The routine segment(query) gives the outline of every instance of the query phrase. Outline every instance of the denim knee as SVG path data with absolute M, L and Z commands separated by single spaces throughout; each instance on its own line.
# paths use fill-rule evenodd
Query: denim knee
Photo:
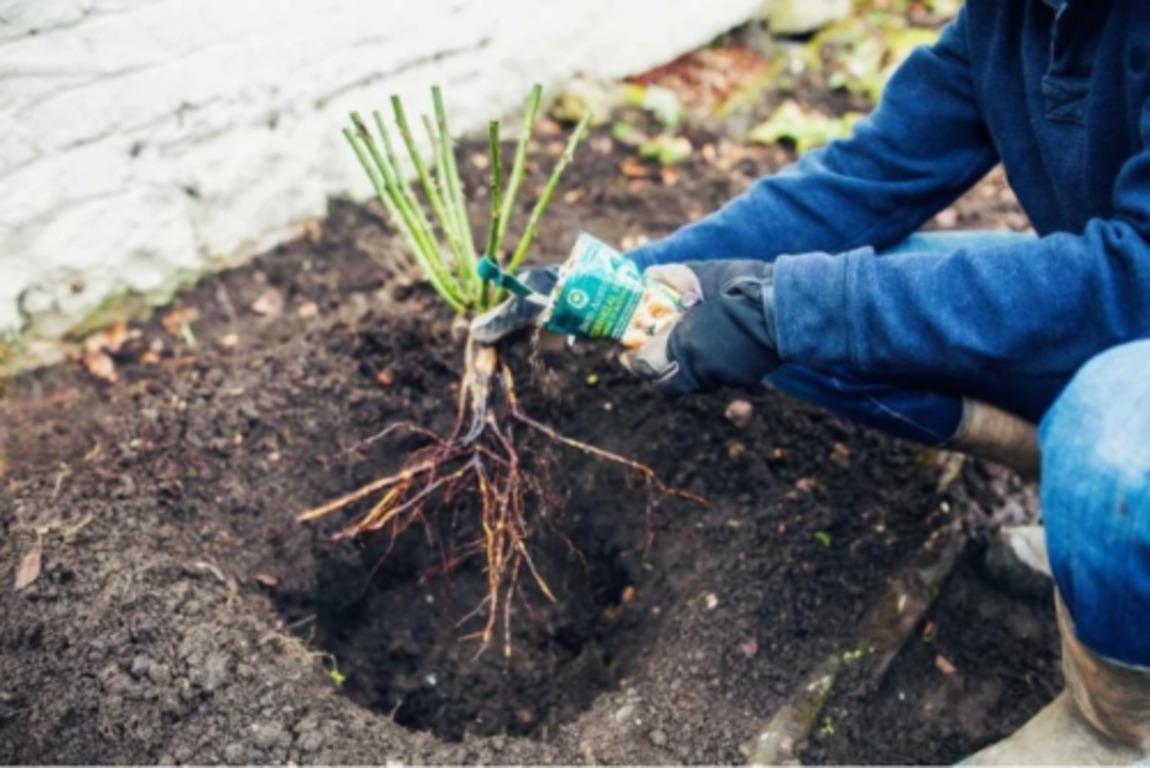
M 1075 376 L 1040 423 L 1040 435 L 1043 460 L 1041 498 L 1051 561 L 1057 585 L 1074 622 L 1078 639 L 1101 656 L 1129 664 L 1150 667 L 1150 339 L 1114 347 L 1089 361 Z

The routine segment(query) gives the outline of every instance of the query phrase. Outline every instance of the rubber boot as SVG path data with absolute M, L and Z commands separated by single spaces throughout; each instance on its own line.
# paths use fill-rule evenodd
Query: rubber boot
M 1150 764 L 1150 668 L 1121 664 L 1096 655 L 1076 639 L 1071 621 L 1061 599 L 1057 599 L 1057 611 L 1063 652 L 1062 661 L 1066 690 L 1014 734 L 965 760 L 964 765 L 1042 764 L 1047 765 L 1115 765 Z
M 963 402 L 963 415 L 957 433 L 942 447 L 997 462 L 1013 469 L 1025 478 L 1035 479 L 1039 476 L 1040 458 L 1036 426 L 1021 418 L 991 405 L 967 398 Z

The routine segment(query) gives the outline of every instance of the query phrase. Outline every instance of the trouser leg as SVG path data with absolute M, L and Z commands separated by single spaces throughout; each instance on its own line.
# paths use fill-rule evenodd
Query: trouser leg
M 1094 358 L 1079 371 L 1043 419 L 1039 430 L 1043 461 L 1043 479 L 1040 491 L 1053 573 L 1078 639 L 1096 653 L 1127 665 L 1150 666 L 1150 340 L 1118 346 Z

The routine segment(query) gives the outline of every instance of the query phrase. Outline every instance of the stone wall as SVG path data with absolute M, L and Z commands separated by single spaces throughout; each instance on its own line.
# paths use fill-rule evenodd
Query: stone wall
M 331 194 L 366 196 L 370 190 L 338 132 L 347 111 L 382 105 L 390 92 L 421 101 L 432 82 L 444 85 L 457 132 L 516 107 L 534 80 L 552 87 L 579 71 L 595 76 L 621 76 L 666 61 L 759 13 L 763 0 L 316 0 L 0 0 L 0 334 L 20 334 L 24 339 L 56 337 L 109 301 L 133 294 L 148 302 L 162 301 L 183 281 L 262 249 L 322 212 Z

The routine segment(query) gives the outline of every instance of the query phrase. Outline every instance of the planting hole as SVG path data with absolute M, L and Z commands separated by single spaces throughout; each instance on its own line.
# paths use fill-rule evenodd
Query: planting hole
M 581 512 L 573 502 L 564 512 L 566 543 L 556 534 L 535 541 L 535 560 L 559 600 L 551 605 L 527 579 L 521 585 L 530 607 L 518 600 L 512 620 L 512 653 L 509 661 L 503 656 L 502 631 L 480 657 L 478 640 L 466 638 L 482 626 L 482 617 L 457 625 L 483 599 L 487 583 L 481 559 L 472 559 L 449 576 L 430 574 L 440 560 L 429 552 L 425 538 L 416 530 L 398 540 L 387 553 L 387 539 L 367 537 L 357 542 L 334 542 L 300 529 L 300 541 L 311 541 L 314 574 L 298 573 L 300 588 L 294 588 L 290 577 L 278 592 L 277 607 L 308 645 L 334 656 L 343 691 L 360 705 L 390 717 L 408 729 L 430 731 L 444 740 L 457 741 L 467 732 L 478 735 L 504 734 L 547 738 L 556 726 L 574 718 L 630 671 L 651 632 L 643 617 L 650 612 L 635 583 L 642 571 L 640 535 L 603 522 L 590 500 Z

